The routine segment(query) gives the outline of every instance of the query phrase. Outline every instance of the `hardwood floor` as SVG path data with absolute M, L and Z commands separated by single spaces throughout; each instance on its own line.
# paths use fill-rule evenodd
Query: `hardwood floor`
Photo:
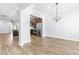
M 32 36 L 32 38 L 31 42 L 24 44 L 23 48 L 22 46 L 21 48 L 18 44 L 18 37 L 16 36 L 15 38 L 14 36 L 13 45 L 10 46 L 9 43 L 11 42 L 8 42 L 9 36 L 9 34 L 3 34 L 1 35 L 0 36 L 0 55 L 78 55 L 79 53 L 79 42 L 70 41 L 61 39 L 51 38 L 42 38 L 34 36 Z

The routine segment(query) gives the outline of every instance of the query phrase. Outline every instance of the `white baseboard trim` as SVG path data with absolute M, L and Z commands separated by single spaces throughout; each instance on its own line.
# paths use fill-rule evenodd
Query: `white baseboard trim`
M 75 41 L 79 41 L 79 39 L 69 38 L 61 36 L 54 36 L 48 35 L 45 37 L 56 38 L 57 38 L 65 40 Z
M 32 41 L 30 40 L 26 41 L 19 42 L 19 45 L 22 46 L 27 43 Z
M 0 33 L 0 35 L 3 34 L 11 34 L 9 33 Z
M 30 40 L 32 39 L 27 40 L 23 40 L 19 37 L 20 38 L 19 41 L 19 45 L 22 46 L 27 43 L 32 41 Z
M 42 35 L 42 38 L 47 37 L 47 35 Z

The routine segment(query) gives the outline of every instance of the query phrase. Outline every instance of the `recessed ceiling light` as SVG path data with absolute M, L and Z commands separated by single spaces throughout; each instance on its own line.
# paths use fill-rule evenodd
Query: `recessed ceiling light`
M 50 7 L 51 6 L 48 6 L 48 10 Z

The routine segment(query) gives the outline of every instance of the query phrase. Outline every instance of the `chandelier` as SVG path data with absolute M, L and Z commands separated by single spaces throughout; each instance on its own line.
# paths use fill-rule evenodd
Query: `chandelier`
M 55 3 L 56 7 L 56 14 L 54 18 L 53 16 L 53 20 L 57 22 L 60 20 L 61 20 L 61 18 L 63 17 L 59 16 L 58 11 L 58 3 Z

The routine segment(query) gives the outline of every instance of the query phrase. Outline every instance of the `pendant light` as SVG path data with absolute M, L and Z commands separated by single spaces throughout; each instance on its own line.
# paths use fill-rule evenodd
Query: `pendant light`
M 53 20 L 57 22 L 60 20 L 61 20 L 61 18 L 63 17 L 59 16 L 58 11 L 58 4 L 60 3 L 55 3 L 56 7 L 56 14 L 54 18 L 53 16 Z

